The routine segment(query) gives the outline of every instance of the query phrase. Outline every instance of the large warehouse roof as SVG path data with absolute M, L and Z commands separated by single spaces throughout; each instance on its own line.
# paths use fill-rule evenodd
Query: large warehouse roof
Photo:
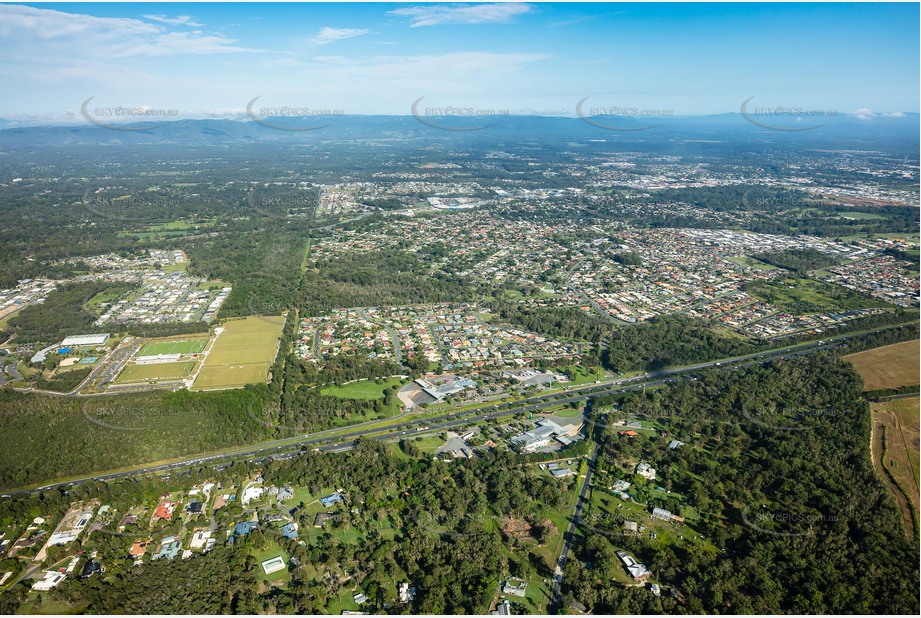
M 60 346 L 75 346 L 98 345 L 103 344 L 109 338 L 110 334 L 108 333 L 102 333 L 98 334 L 90 334 L 71 336 L 66 338 L 61 342 Z

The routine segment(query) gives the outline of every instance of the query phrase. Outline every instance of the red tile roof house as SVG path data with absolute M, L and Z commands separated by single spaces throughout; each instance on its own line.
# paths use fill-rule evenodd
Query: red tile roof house
M 165 519 L 170 520 L 175 509 L 179 504 L 175 502 L 166 501 L 159 504 L 156 508 L 154 515 L 155 519 Z

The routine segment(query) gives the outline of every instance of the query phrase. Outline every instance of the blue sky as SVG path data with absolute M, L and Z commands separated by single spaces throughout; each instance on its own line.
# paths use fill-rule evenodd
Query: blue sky
M 590 96 L 590 106 L 664 110 L 678 116 L 740 111 L 741 102 L 754 95 L 756 103 L 864 114 L 919 110 L 919 5 L 913 4 L 431 4 L 360 4 L 60 3 L 0 4 L 0 115 L 8 118 L 77 120 L 82 102 L 94 96 L 94 105 L 152 107 L 178 110 L 183 117 L 241 117 L 249 101 L 260 96 L 259 105 L 297 107 L 360 114 L 408 114 L 414 100 L 425 96 L 424 105 L 464 107 L 523 113 L 572 115 L 579 100 Z

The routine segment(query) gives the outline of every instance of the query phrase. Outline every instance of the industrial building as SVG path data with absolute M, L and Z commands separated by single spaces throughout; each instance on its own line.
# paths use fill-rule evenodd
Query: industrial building
M 437 386 L 429 381 L 420 378 L 414 381 L 421 389 L 425 393 L 432 397 L 435 401 L 440 402 L 449 396 L 460 392 L 467 388 L 476 386 L 476 382 L 470 379 L 464 378 L 459 378 L 442 384 Z
M 510 441 L 524 453 L 532 452 L 549 445 L 555 441 L 563 445 L 567 445 L 577 439 L 582 423 L 562 426 L 549 419 L 544 419 L 537 422 L 535 428 L 512 437 Z
M 61 347 L 94 346 L 103 345 L 111 335 L 108 333 L 100 333 L 98 334 L 90 334 L 71 336 L 64 339 L 60 344 Z

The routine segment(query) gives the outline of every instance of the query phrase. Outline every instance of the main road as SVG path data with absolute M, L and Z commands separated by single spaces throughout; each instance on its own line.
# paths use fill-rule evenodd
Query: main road
M 415 435 L 420 431 L 432 432 L 462 426 L 474 422 L 539 411 L 543 409 L 583 401 L 588 398 L 670 384 L 683 377 L 690 377 L 703 370 L 713 369 L 730 371 L 773 359 L 808 354 L 833 348 L 848 340 L 868 333 L 856 333 L 783 348 L 646 373 L 628 378 L 613 378 L 600 381 L 592 385 L 568 388 L 562 391 L 537 396 L 518 401 L 432 416 L 411 418 L 392 424 L 382 421 L 348 430 L 331 430 L 309 437 L 304 436 L 279 439 L 155 465 L 114 472 L 68 478 L 39 487 L 28 487 L 4 492 L 3 498 L 34 493 L 58 487 L 67 488 L 89 481 L 110 481 L 153 474 L 166 474 L 175 469 L 208 465 L 216 467 L 231 461 L 294 457 L 301 451 L 336 452 L 352 449 L 360 438 L 392 440 Z M 874 333 L 899 327 L 898 325 L 870 331 Z
M 595 469 L 599 446 L 595 442 L 589 459 L 585 476 L 574 511 L 567 530 L 564 535 L 562 548 L 557 561 L 553 577 L 553 585 L 549 610 L 555 608 L 558 612 L 562 604 L 561 590 L 563 578 L 563 574 L 578 523 L 581 519 L 581 513 L 585 499 L 590 486 L 593 473 Z

